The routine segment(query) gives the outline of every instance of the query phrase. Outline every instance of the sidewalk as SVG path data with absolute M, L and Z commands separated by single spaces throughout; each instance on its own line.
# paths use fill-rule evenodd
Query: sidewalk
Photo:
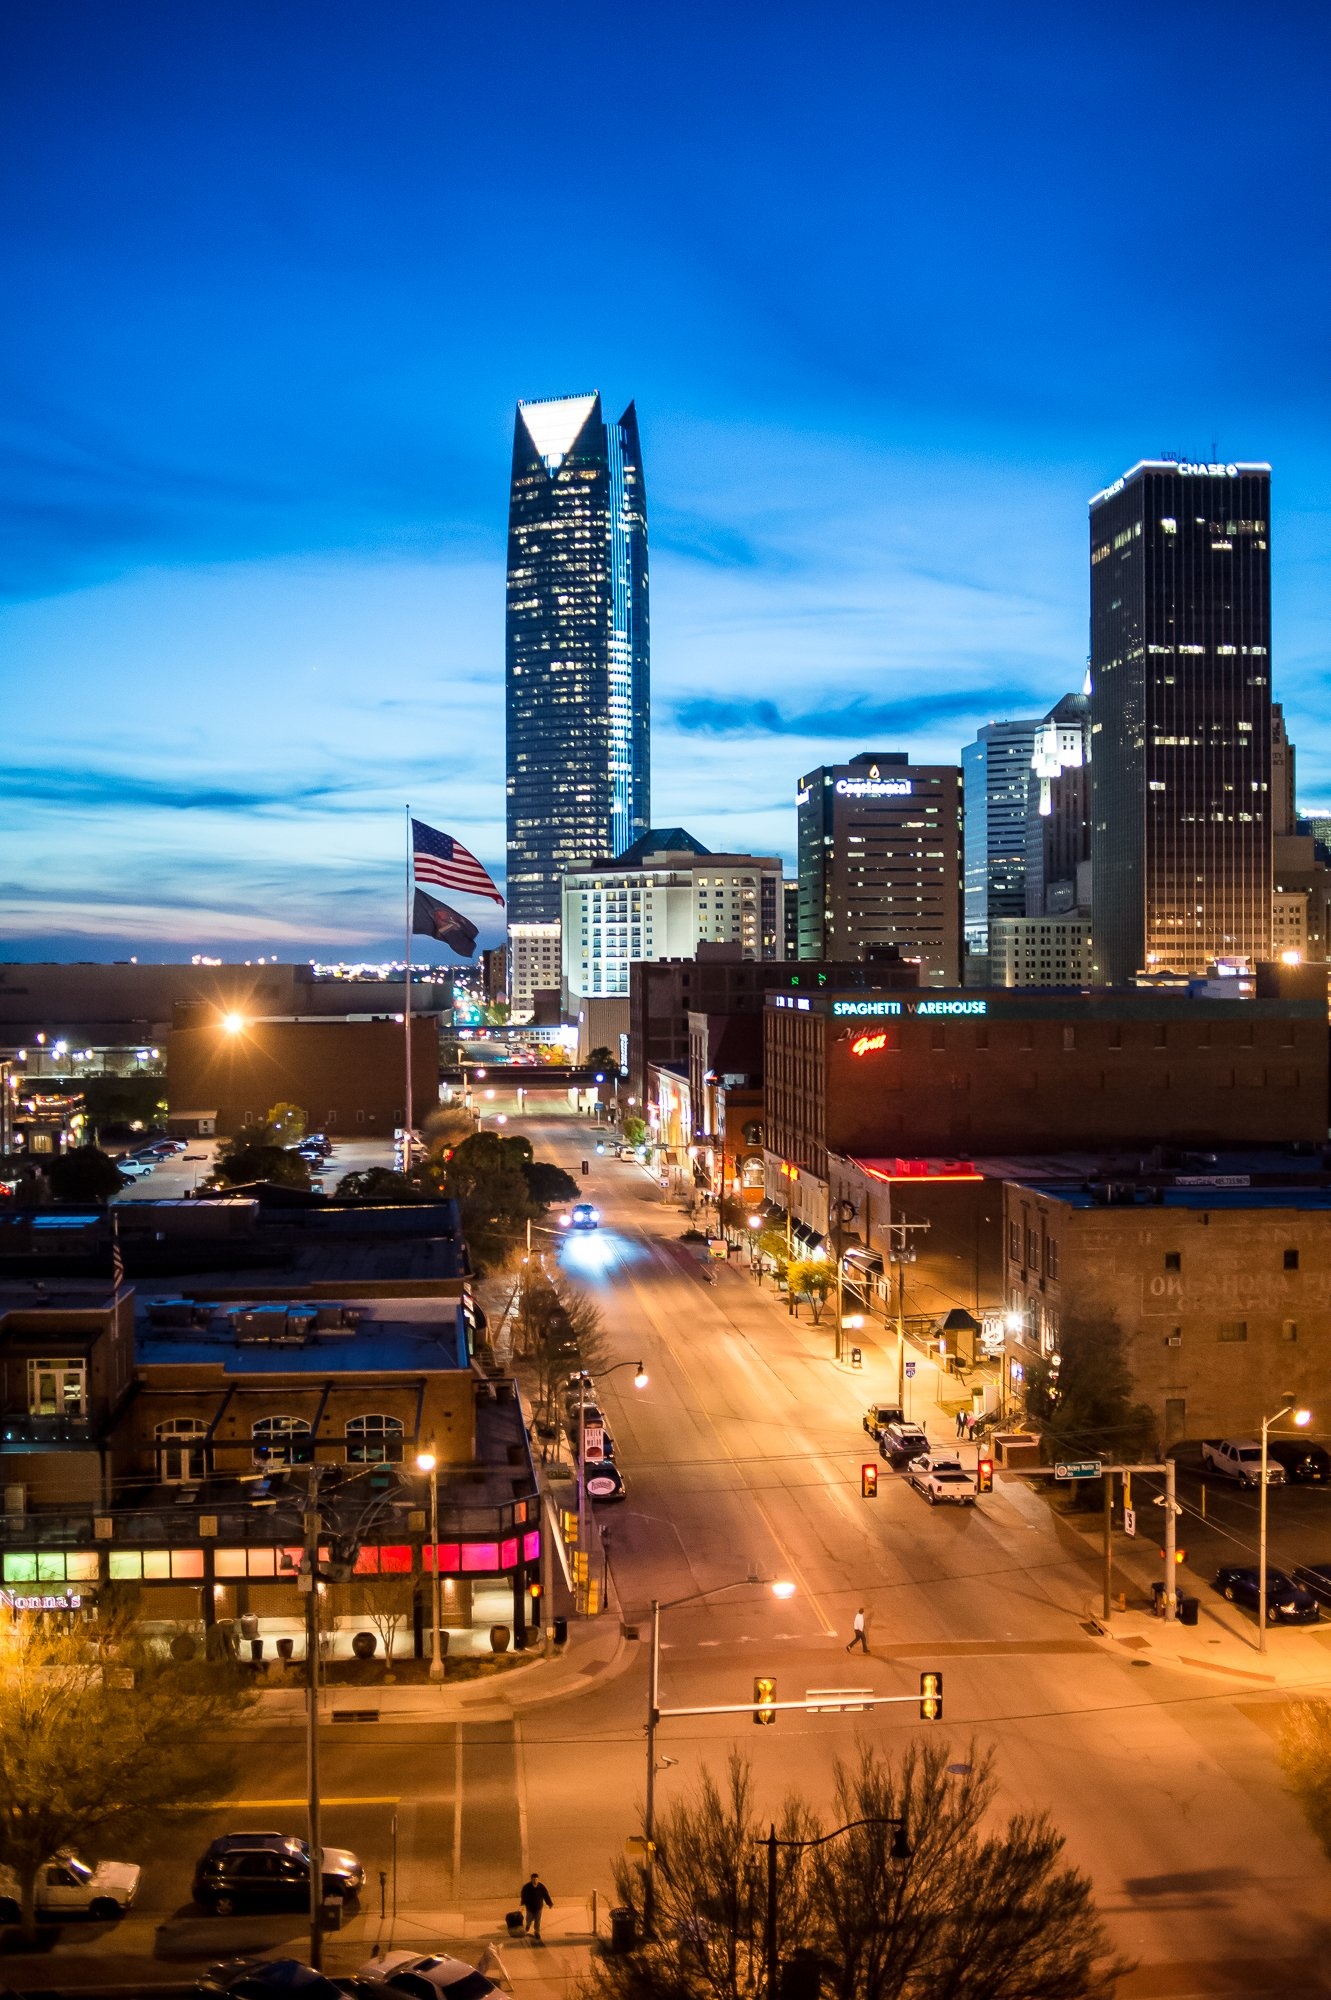
M 583 1691 L 628 1669 L 638 1656 L 635 1647 L 625 1639 L 620 1618 L 609 1610 L 592 1620 L 570 1620 L 567 1644 L 544 1657 L 535 1649 L 520 1657 L 521 1662 L 488 1679 L 456 1682 L 325 1687 L 321 1691 L 321 1714 L 326 1721 L 343 1712 L 372 1712 L 386 1719 L 448 1721 L 503 1719 Z M 298 1685 L 259 1690 L 250 1724 L 270 1725 L 275 1721 L 304 1722 L 306 1703 L 305 1687 Z

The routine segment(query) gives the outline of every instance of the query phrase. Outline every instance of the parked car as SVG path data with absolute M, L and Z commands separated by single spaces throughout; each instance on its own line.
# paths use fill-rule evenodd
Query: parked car
M 1243 1486 L 1255 1486 L 1261 1483 L 1261 1446 L 1253 1439 L 1203 1440 L 1201 1451 L 1203 1470 L 1210 1470 L 1237 1481 Z M 1285 1469 L 1268 1449 L 1267 1476 L 1266 1483 L 1271 1486 L 1285 1484 Z
M 155 1157 L 146 1158 L 136 1155 L 125 1155 L 114 1162 L 121 1173 L 133 1179 L 141 1179 L 150 1174 L 159 1162 Z
M 945 1501 L 963 1505 L 974 1505 L 977 1491 L 975 1474 L 963 1468 L 959 1460 L 925 1452 L 912 1459 L 907 1466 L 908 1482 L 925 1496 L 932 1506 Z
M 1290 1575 L 1296 1586 L 1306 1590 L 1322 1604 L 1331 1606 L 1331 1563 L 1316 1563 L 1296 1566 Z
M 1320 1444 L 1290 1438 L 1268 1440 L 1268 1456 L 1283 1467 L 1287 1481 L 1291 1483 L 1331 1483 L 1331 1456 Z
M 446 1994 L 450 2000 L 482 2000 L 497 1989 L 487 1977 L 465 1961 L 438 1954 L 420 1955 L 407 1950 L 389 1952 L 358 1967 L 356 1976 L 367 1988 L 412 1996 L 414 2000 L 439 2000 Z
M 36 1883 L 36 1903 L 39 1916 L 52 1919 L 80 1913 L 98 1921 L 114 1920 L 125 1914 L 133 1904 L 139 1888 L 141 1869 L 135 1864 L 104 1860 L 89 1864 L 70 1851 L 53 1857 L 39 1870 Z M 0 1923 L 16 1923 L 21 1915 L 20 1886 L 14 1871 L 0 1867 Z
M 1266 1579 L 1266 1619 L 1269 1624 L 1316 1623 L 1320 1616 L 1319 1604 L 1311 1591 L 1297 1584 L 1282 1570 L 1268 1569 Z M 1224 1566 L 1217 1573 L 1214 1586 L 1227 1600 L 1254 1610 L 1259 1609 L 1260 1589 L 1260 1572 L 1256 1566 Z
M 929 1441 L 925 1429 L 917 1423 L 905 1421 L 892 1421 L 886 1426 L 879 1439 L 880 1456 L 899 1469 L 921 1454 L 929 1451 Z
M 344 1996 L 382 1996 L 383 1986 L 373 1986 L 353 1976 L 326 1977 L 298 1960 L 246 1957 L 216 1963 L 197 1979 L 193 1989 L 196 2000 L 214 2000 L 214 1996 L 229 1996 L 229 2000 L 279 2000 L 279 1996 L 299 1995 L 299 2000 L 344 2000 Z
M 217 1915 L 227 1915 L 241 1907 L 301 1906 L 309 1900 L 310 1851 L 305 1840 L 273 1831 L 231 1833 L 215 1839 L 197 1863 L 193 1883 L 194 1900 Z M 355 1895 L 364 1883 L 364 1869 L 357 1856 L 347 1850 L 325 1846 L 322 1850 L 323 1891 L 348 1897 Z
M 874 1402 L 867 1406 L 862 1419 L 863 1429 L 877 1440 L 889 1424 L 902 1422 L 903 1413 L 899 1405 L 893 1402 Z
M 585 1490 L 589 1500 L 598 1504 L 622 1501 L 627 1498 L 625 1482 L 616 1465 L 610 1459 L 588 1459 L 584 1471 Z

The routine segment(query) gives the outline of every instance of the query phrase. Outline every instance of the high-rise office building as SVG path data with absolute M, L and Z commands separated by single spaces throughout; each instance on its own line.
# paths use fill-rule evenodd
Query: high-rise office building
M 1269 465 L 1141 462 L 1090 502 L 1092 872 L 1096 977 L 1105 984 L 1129 984 L 1141 970 L 1196 973 L 1212 962 L 1266 958 L 1270 948 L 1272 892 Z
M 1039 918 L 1090 910 L 1090 847 L 1089 694 L 1085 691 L 1066 695 L 1049 711 L 1037 728 L 1028 782 L 1026 826 L 1025 916 Z
M 990 918 L 1025 914 L 1026 823 L 1028 782 L 1038 718 L 992 722 L 980 728 L 975 741 L 963 747 L 964 815 L 964 925 L 968 956 L 986 953 Z
M 905 753 L 862 753 L 845 765 L 821 767 L 800 779 L 797 795 L 800 959 L 865 961 L 875 948 L 896 947 L 904 957 L 921 961 L 923 983 L 954 986 L 960 983 L 962 874 L 961 771 L 955 766 L 913 766 Z
M 508 909 L 512 923 L 558 922 L 563 874 L 577 864 L 621 852 L 646 830 L 649 817 L 649 641 L 647 520 L 641 453 L 634 405 L 612 426 L 603 421 L 599 394 L 518 404 L 515 422 L 509 517 L 506 638 L 507 824 Z
M 1292 836 L 1297 833 L 1296 781 L 1296 751 L 1287 731 L 1282 704 L 1272 702 L 1272 744 L 1271 815 L 1273 838 Z

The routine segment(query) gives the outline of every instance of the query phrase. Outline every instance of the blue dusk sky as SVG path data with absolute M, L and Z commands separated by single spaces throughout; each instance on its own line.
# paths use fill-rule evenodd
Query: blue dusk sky
M 1087 648 L 1087 498 L 1143 455 L 1273 462 L 1274 682 L 1298 746 L 1301 803 L 1331 800 L 1324 704 L 1330 646 L 1327 12 L 1307 4 L 989 5 L 468 6 L 355 0 L 8 0 L 0 15 L 0 429 L 3 445 L 0 953 L 9 957 L 370 956 L 400 943 L 404 801 L 501 872 L 503 859 L 503 613 L 507 483 L 514 400 L 601 389 L 608 413 L 638 401 L 651 525 L 654 822 L 683 824 L 710 845 L 792 854 L 797 774 L 867 747 L 952 759 L 982 721 L 1043 710 L 1082 678 Z

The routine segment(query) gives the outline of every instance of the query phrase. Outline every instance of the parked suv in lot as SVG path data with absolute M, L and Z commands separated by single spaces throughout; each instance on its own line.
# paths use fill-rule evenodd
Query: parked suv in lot
M 302 1839 L 272 1831 L 230 1833 L 214 1840 L 196 1866 L 193 1884 L 194 1901 L 216 1914 L 225 1916 L 242 1907 L 298 1907 L 308 1902 L 310 1859 L 308 1844 Z M 364 1870 L 358 1858 L 349 1851 L 325 1846 L 322 1851 L 323 1892 L 350 1898 L 363 1886 Z

